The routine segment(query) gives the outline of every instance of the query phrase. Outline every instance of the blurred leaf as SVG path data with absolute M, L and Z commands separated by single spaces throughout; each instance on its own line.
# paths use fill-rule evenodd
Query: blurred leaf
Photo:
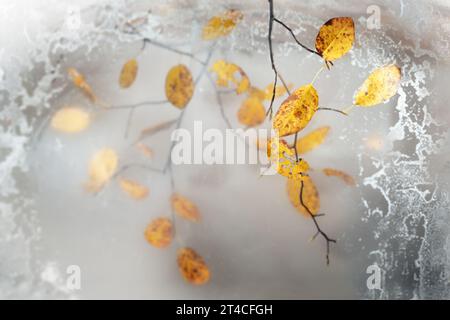
M 193 79 L 191 73 L 188 68 L 184 65 L 180 64 L 171 68 L 166 76 L 165 87 L 166 96 L 170 103 L 176 107 L 182 109 L 188 104 L 192 97 L 194 92 L 194 84 Z
M 134 181 L 128 179 L 122 178 L 119 180 L 119 184 L 122 190 L 126 193 L 132 198 L 136 200 L 141 200 L 147 197 L 149 192 L 148 188 Z
M 293 134 L 303 129 L 307 125 L 318 108 L 318 94 L 314 87 L 310 84 L 308 84 L 299 88 L 290 95 L 281 105 L 274 118 L 273 125 L 274 130 L 278 132 L 279 136 L 281 137 Z
M 76 107 L 64 107 L 58 111 L 54 114 L 51 120 L 51 127 L 59 131 L 70 133 L 80 132 L 87 128 L 90 123 L 90 117 L 89 113 L 80 108 Z
M 325 168 L 321 171 L 327 176 L 332 176 L 340 178 L 340 179 L 348 185 L 350 186 L 354 186 L 356 185 L 355 181 L 352 176 L 340 170 L 338 170 L 330 168 Z
M 107 148 L 103 148 L 95 153 L 92 158 L 89 164 L 89 179 L 85 186 L 88 191 L 94 193 L 100 191 L 115 173 L 118 165 L 118 158 L 116 153 L 113 149 Z
M 251 127 L 258 125 L 264 122 L 265 118 L 265 109 L 260 99 L 256 97 L 252 96 L 246 99 L 245 99 L 237 113 L 238 121 L 242 124 Z
M 174 124 L 179 120 L 177 119 L 173 119 L 175 120 L 171 120 L 163 122 L 160 123 L 146 128 L 141 131 L 140 135 L 138 140 L 141 140 L 147 137 L 157 133 L 160 131 L 168 128 Z
M 348 17 L 337 17 L 329 20 L 321 27 L 317 36 L 315 46 L 318 53 L 327 61 L 333 61 L 341 57 L 349 51 L 353 46 L 355 35 L 354 23 L 352 18 Z
M 169 218 L 161 217 L 153 220 L 147 227 L 145 231 L 145 237 L 148 242 L 153 246 L 157 248 L 164 248 L 170 245 L 173 239 L 173 227 L 172 222 Z
M 392 64 L 377 69 L 372 72 L 355 94 L 354 101 L 355 105 L 366 107 L 375 105 L 388 100 L 397 93 L 398 87 L 401 77 L 401 73 L 400 68 Z
M 97 98 L 93 92 L 92 88 L 90 86 L 85 80 L 84 76 L 80 73 L 74 68 L 69 68 L 68 71 L 69 76 L 76 87 L 77 87 L 82 90 L 82 91 L 93 103 L 97 102 Z
M 272 98 L 274 84 L 272 83 L 271 82 L 264 90 L 264 99 L 270 101 Z M 287 92 L 286 88 L 282 85 L 280 85 L 276 87 L 275 92 L 275 98 L 278 98 L 286 94 Z M 293 86 L 294 85 L 290 84 L 288 86 L 289 90 L 291 90 Z
M 177 261 L 180 273 L 186 281 L 192 284 L 197 285 L 202 285 L 208 282 L 210 278 L 210 272 L 206 264 L 201 256 L 192 249 L 186 247 L 184 248 L 180 248 L 177 253 Z
M 312 131 L 308 134 L 303 137 L 299 138 L 296 145 L 297 151 L 299 154 L 303 154 L 308 152 L 316 148 L 323 143 L 329 132 L 330 128 L 329 126 L 325 126 L 316 129 Z
M 187 198 L 180 195 L 176 193 L 174 193 L 171 197 L 171 202 L 173 210 L 180 216 L 186 219 L 191 221 L 196 222 L 200 221 L 201 217 L 198 209 L 196 205 L 191 201 Z
M 131 59 L 125 63 L 122 68 L 119 79 L 119 83 L 120 87 L 125 88 L 127 88 L 131 86 L 134 82 L 136 78 L 138 70 L 138 64 L 136 59 Z
M 143 143 L 142 142 L 138 142 L 136 145 L 136 148 L 143 154 L 147 157 L 150 158 L 152 158 L 154 153 L 152 149 Z
M 315 185 L 312 180 L 309 176 L 305 176 L 300 180 L 288 179 L 287 184 L 287 191 L 289 199 L 292 205 L 301 213 L 306 217 L 310 217 L 308 211 L 301 205 L 300 198 L 301 180 L 304 184 L 303 191 L 302 199 L 303 197 L 303 202 L 314 215 L 318 213 L 320 206 L 320 200 L 318 191 Z
M 212 17 L 203 28 L 202 35 L 203 40 L 213 40 L 219 37 L 228 35 L 236 26 L 243 18 L 243 14 L 238 10 L 230 9 L 232 10 L 228 10 L 221 15 Z
M 250 81 L 248 77 L 244 71 L 236 64 L 227 62 L 223 60 L 217 60 L 210 69 L 213 72 L 217 73 L 217 78 L 216 82 L 218 86 L 225 87 L 229 87 L 230 83 L 232 83 L 236 86 L 236 90 L 237 94 L 245 93 L 250 87 Z

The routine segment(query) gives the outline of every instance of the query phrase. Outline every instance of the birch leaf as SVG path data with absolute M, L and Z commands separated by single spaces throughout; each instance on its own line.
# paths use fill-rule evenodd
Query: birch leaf
M 309 176 L 305 176 L 300 180 L 288 179 L 287 184 L 287 191 L 289 199 L 292 205 L 301 213 L 306 217 L 310 217 L 308 212 L 301 203 L 300 198 L 301 182 L 302 180 L 304 185 L 302 197 L 303 202 L 314 215 L 318 213 L 320 206 L 320 200 L 318 191 L 315 185 L 312 180 Z
M 295 150 L 287 145 L 286 141 L 282 140 L 278 140 L 277 138 L 272 138 L 271 142 L 268 146 L 267 151 L 268 157 L 272 163 L 276 165 L 276 169 L 279 174 L 286 177 L 290 179 L 302 179 L 304 174 L 309 170 L 309 165 L 304 159 L 296 160 L 295 155 Z
M 281 137 L 293 134 L 303 129 L 309 122 L 317 110 L 318 108 L 318 94 L 314 87 L 310 84 L 308 84 L 299 88 L 290 95 L 281 105 L 274 118 L 273 125 L 274 130 L 278 131 L 278 135 Z
M 187 198 L 176 193 L 174 193 L 171 197 L 171 202 L 173 210 L 180 216 L 188 220 L 195 222 L 197 222 L 201 220 L 200 212 L 195 204 Z
M 121 71 L 119 79 L 119 83 L 120 87 L 125 88 L 129 88 L 134 82 L 136 78 L 138 70 L 138 64 L 136 59 L 131 59 L 124 64 Z
M 325 168 L 321 171 L 327 176 L 332 176 L 336 177 L 340 179 L 348 185 L 351 186 L 355 186 L 356 184 L 354 178 L 350 175 L 340 170 L 338 170 L 330 168 Z
M 248 77 L 244 71 L 236 64 L 227 62 L 223 60 L 219 60 L 214 63 L 209 70 L 217 74 L 217 78 L 216 82 L 218 86 L 225 87 L 229 87 L 231 83 L 235 85 L 237 94 L 244 93 L 250 89 L 250 81 Z
M 128 179 L 122 178 L 119 180 L 119 184 L 122 190 L 126 193 L 132 198 L 136 200 L 141 200 L 147 197 L 149 192 L 148 188 L 134 181 Z
M 354 104 L 360 106 L 366 107 L 376 105 L 388 100 L 397 92 L 401 77 L 401 69 L 395 65 L 391 64 L 377 69 L 372 72 L 357 91 L 354 98 Z
M 238 120 L 241 124 L 251 127 L 258 125 L 264 122 L 265 118 L 265 110 L 264 106 L 259 98 L 252 96 L 244 100 L 244 101 L 239 109 L 237 114 Z
M 69 68 L 68 71 L 69 76 L 75 86 L 81 90 L 92 102 L 97 102 L 97 98 L 93 92 L 92 88 L 90 86 L 86 81 L 83 75 L 74 68 Z
M 166 96 L 170 103 L 176 107 L 182 109 L 188 104 L 192 97 L 194 92 L 194 84 L 193 79 L 191 73 L 188 68 L 184 65 L 180 64 L 171 68 L 168 73 L 166 77 L 165 86 L 165 90 Z
M 87 128 L 90 122 L 90 117 L 89 113 L 80 108 L 76 107 L 64 107 L 58 111 L 54 114 L 51 120 L 51 126 L 56 130 L 69 133 L 73 133 L 82 131 Z
M 113 149 L 107 148 L 103 148 L 95 153 L 92 158 L 89 164 L 89 179 L 85 186 L 88 191 L 94 193 L 100 191 L 104 186 L 110 179 L 116 171 L 118 164 L 118 158 L 116 153 Z
M 173 239 L 173 227 L 172 222 L 170 219 L 163 217 L 153 219 L 147 227 L 144 234 L 147 241 L 153 246 L 157 248 L 164 248 L 170 245 Z
M 330 128 L 329 126 L 325 126 L 316 129 L 311 132 L 303 137 L 299 138 L 297 141 L 296 145 L 297 151 L 299 154 L 303 154 L 308 152 L 316 148 L 323 143 L 329 132 Z
M 264 99 L 270 101 L 272 98 L 274 84 L 272 83 L 271 82 L 264 90 Z M 287 92 L 286 88 L 282 85 L 280 85 L 276 87 L 275 92 L 275 98 L 278 98 L 286 94 Z M 289 90 L 291 90 L 293 86 L 294 85 L 290 84 L 288 86 Z
M 341 57 L 349 51 L 353 46 L 355 35 L 354 23 L 352 18 L 348 17 L 337 17 L 329 20 L 321 27 L 317 36 L 315 46 L 318 53 L 327 61 L 333 61 Z
M 231 33 L 231 32 L 242 19 L 244 15 L 238 10 L 230 9 L 232 10 L 228 10 L 221 15 L 212 17 L 203 28 L 202 35 L 203 40 L 213 40 L 220 37 L 225 36 Z
M 177 253 L 177 261 L 180 273 L 186 281 L 192 284 L 197 285 L 202 285 L 208 282 L 210 278 L 210 272 L 208 267 L 201 256 L 196 252 L 193 249 L 185 247 L 186 248 L 180 248 Z

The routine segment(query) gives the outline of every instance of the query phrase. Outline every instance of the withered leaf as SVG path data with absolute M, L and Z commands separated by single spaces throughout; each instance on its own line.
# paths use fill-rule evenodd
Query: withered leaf
M 309 170 L 309 164 L 303 159 L 299 159 L 298 162 L 295 156 L 295 150 L 289 147 L 285 140 L 279 140 L 276 138 L 272 138 L 269 145 L 267 147 L 267 154 L 272 164 L 276 164 L 276 169 L 279 174 L 288 178 L 297 180 L 302 179 L 304 174 Z
M 194 84 L 192 76 L 190 70 L 184 65 L 180 64 L 171 68 L 168 73 L 166 77 L 165 86 L 165 90 L 166 96 L 170 103 L 176 107 L 182 109 L 188 104 L 192 97 L 194 92 Z
M 317 36 L 315 46 L 318 53 L 327 61 L 333 61 L 341 57 L 345 54 L 352 48 L 355 36 L 355 32 L 353 19 L 349 17 L 337 17 L 329 20 L 321 27 Z
M 343 181 L 348 185 L 350 186 L 354 186 L 356 185 L 355 181 L 352 176 L 340 170 L 329 168 L 325 168 L 321 171 L 327 176 L 332 176 L 337 177 Z
M 401 72 L 400 68 L 392 64 L 378 68 L 371 73 L 356 93 L 354 99 L 354 104 L 360 106 L 366 107 L 376 105 L 388 100 L 397 93 L 401 77 Z
M 218 86 L 225 87 L 229 87 L 230 83 L 233 83 L 236 87 L 236 93 L 239 94 L 243 93 L 250 89 L 250 81 L 248 77 L 244 71 L 236 64 L 227 62 L 223 60 L 219 60 L 214 63 L 210 69 L 210 71 L 217 73 L 217 78 L 216 82 Z
M 97 102 L 97 98 L 89 84 L 87 83 L 83 75 L 74 68 L 68 68 L 68 72 L 69 76 L 76 87 L 78 87 L 93 103 Z
M 245 99 L 238 111 L 237 115 L 238 121 L 242 124 L 251 127 L 258 125 L 264 122 L 265 118 L 265 110 L 264 106 L 259 98 L 252 96 L 248 97 L 250 98 Z
M 145 237 L 148 242 L 153 246 L 157 248 L 164 248 L 170 245 L 173 239 L 173 225 L 171 220 L 167 218 L 163 217 L 159 217 L 150 222 L 145 231 Z
M 171 196 L 171 202 L 173 210 L 180 216 L 186 219 L 191 221 L 196 222 L 200 221 L 201 218 L 200 213 L 197 207 L 192 201 L 185 197 L 179 194 L 175 193 Z
M 82 131 L 87 128 L 90 122 L 90 117 L 89 113 L 82 109 L 77 107 L 64 107 L 56 112 L 53 116 L 51 120 L 51 126 L 56 130 L 69 133 L 73 133 Z
M 292 205 L 301 213 L 306 217 L 310 217 L 310 215 L 303 205 L 301 204 L 300 199 L 301 181 L 304 184 L 302 197 L 304 205 L 315 215 L 318 213 L 320 206 L 320 200 L 318 191 L 315 185 L 312 180 L 309 176 L 304 176 L 303 179 L 298 179 L 296 180 L 292 179 L 288 179 L 287 184 L 287 191 L 289 199 Z
M 119 79 L 119 83 L 120 87 L 125 88 L 129 88 L 134 82 L 136 78 L 138 70 L 138 64 L 136 59 L 131 59 L 125 63 L 122 68 Z
M 193 249 L 185 247 L 186 248 L 180 248 L 177 253 L 177 261 L 180 273 L 186 281 L 192 284 L 197 285 L 201 285 L 205 284 L 209 281 L 210 277 L 210 272 L 208 267 L 201 256 L 196 252 Z
M 293 134 L 303 129 L 309 122 L 317 110 L 318 108 L 318 95 L 311 83 L 307 85 L 303 86 L 293 92 L 281 105 L 274 118 L 273 125 L 274 130 L 277 131 L 279 136 L 281 137 Z
M 122 190 L 126 193 L 132 198 L 136 200 L 141 200 L 147 197 L 149 192 L 148 188 L 132 180 L 127 179 L 123 178 L 120 178 L 119 183 L 120 186 Z
M 150 136 L 170 127 L 175 124 L 178 120 L 179 119 L 173 119 L 175 120 L 171 120 L 163 122 L 157 124 L 146 128 L 141 131 L 140 135 L 139 140 L 141 140 L 145 138 Z
M 326 126 L 315 129 L 308 134 L 298 139 L 296 145 L 297 151 L 299 154 L 303 154 L 308 152 L 314 149 L 323 143 L 329 132 L 330 128 L 329 126 Z
M 228 35 L 236 26 L 242 19 L 243 15 L 239 10 L 232 9 L 226 11 L 221 15 L 215 16 L 210 19 L 204 27 L 202 33 L 202 38 L 205 40 L 213 40 L 219 37 Z
M 113 149 L 109 148 L 103 148 L 96 152 L 91 159 L 89 165 L 89 179 L 85 186 L 88 191 L 94 193 L 100 191 L 103 187 L 115 173 L 118 165 L 118 158 L 116 153 Z

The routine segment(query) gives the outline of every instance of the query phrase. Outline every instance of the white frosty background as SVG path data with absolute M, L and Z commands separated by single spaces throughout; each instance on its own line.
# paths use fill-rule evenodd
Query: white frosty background
M 189 51 L 205 53 L 207 46 L 199 40 L 200 30 L 207 18 L 227 8 L 238 8 L 244 12 L 245 20 L 216 50 L 214 59 L 224 57 L 241 65 L 260 88 L 272 81 L 267 49 L 267 1 L 88 1 L 38 1 L 1 1 L 0 8 L 0 298 L 331 298 L 449 298 L 450 259 L 448 182 L 450 177 L 448 129 L 449 121 L 449 10 L 444 1 L 316 1 L 275 1 L 278 16 L 291 25 L 310 47 L 320 24 L 333 16 L 350 15 L 356 20 L 357 38 L 354 49 L 317 83 L 322 104 L 333 107 L 349 105 L 354 91 L 372 69 L 386 63 L 396 63 L 402 67 L 403 79 L 399 94 L 386 105 L 366 110 L 357 110 L 346 120 L 335 114 L 317 114 L 310 128 L 328 124 L 333 128 L 330 140 L 306 158 L 316 167 L 332 166 L 350 172 L 358 179 L 358 189 L 343 188 L 340 182 L 318 176 L 316 181 L 321 192 L 324 228 L 340 242 L 332 248 L 331 267 L 324 266 L 324 244 L 318 238 L 313 244 L 307 241 L 314 232 L 312 224 L 298 215 L 287 201 L 283 179 L 276 177 L 258 179 L 257 167 L 181 167 L 175 169 L 177 190 L 196 200 L 204 216 L 204 222 L 196 227 L 179 221 L 177 242 L 167 251 L 157 251 L 146 244 L 142 235 L 145 226 L 154 216 L 167 215 L 168 179 L 131 171 L 131 177 L 146 179 L 151 190 L 150 199 L 136 205 L 112 186 L 95 198 L 85 194 L 80 186 L 86 178 L 87 161 L 92 152 L 107 144 L 120 151 L 122 161 L 135 160 L 123 135 L 125 113 L 111 113 L 96 121 L 88 131 L 76 136 L 58 135 L 42 126 L 52 110 L 66 103 L 86 103 L 82 96 L 67 84 L 65 71 L 69 65 L 81 70 L 101 97 L 118 104 L 161 98 L 164 76 L 171 65 L 183 62 L 196 74 L 200 67 L 191 60 L 151 47 L 139 56 L 140 72 L 138 82 L 128 92 L 120 92 L 116 83 L 121 64 L 140 50 L 139 37 L 123 33 L 116 27 L 151 10 L 144 35 Z M 277 44 L 276 59 L 282 74 L 297 86 L 307 82 L 322 64 L 317 58 L 298 49 L 284 30 L 276 28 L 274 36 Z M 175 261 L 176 245 L 191 245 L 204 256 L 213 273 L 212 283 L 200 288 L 192 288 L 179 277 Z M 183 126 L 190 129 L 194 120 L 203 120 L 206 127 L 224 127 L 209 83 L 205 79 L 199 84 Z M 177 110 L 144 108 L 134 118 L 132 136 L 145 126 L 177 115 Z M 65 287 L 66 267 L 71 264 L 81 265 L 83 290 L 71 292 Z M 365 269 L 375 262 L 383 269 L 382 290 L 367 290 Z M 367 7 L 375 2 L 381 9 L 381 30 L 366 29 Z M 169 140 L 168 132 L 151 141 L 158 153 L 154 165 L 162 164 Z M 241 99 L 229 99 L 226 111 L 232 120 Z M 81 14 L 80 24 L 68 13 L 79 9 Z M 382 141 L 381 148 L 374 150 L 369 143 L 375 139 Z

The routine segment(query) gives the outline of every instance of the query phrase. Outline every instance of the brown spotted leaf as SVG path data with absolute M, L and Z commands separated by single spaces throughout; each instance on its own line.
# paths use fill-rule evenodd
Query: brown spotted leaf
M 269 145 L 267 147 L 267 155 L 271 162 L 275 167 L 276 171 L 281 175 L 286 177 L 290 179 L 302 179 L 304 174 L 309 170 L 309 164 L 303 159 L 296 160 L 295 154 L 295 150 L 289 147 L 285 140 L 279 140 L 276 138 L 272 138 Z
M 174 193 L 171 197 L 171 202 L 173 210 L 180 216 L 186 219 L 191 221 L 196 222 L 200 221 L 201 218 L 200 213 L 197 207 L 192 201 L 185 197 L 180 195 L 181 194 Z
M 332 176 L 336 177 L 340 179 L 348 185 L 351 186 L 355 186 L 356 184 L 354 178 L 350 175 L 340 170 L 329 168 L 325 168 L 321 171 L 327 176 Z
M 201 285 L 206 284 L 209 280 L 211 275 L 208 267 L 201 256 L 196 252 L 193 249 L 185 247 L 186 248 L 180 248 L 177 253 L 177 261 L 180 272 L 184 279 L 188 282 L 195 285 Z
M 312 180 L 309 176 L 305 176 L 300 180 L 288 179 L 287 184 L 287 191 L 289 199 L 292 205 L 301 213 L 306 217 L 310 217 L 310 215 L 303 205 L 301 204 L 300 199 L 301 182 L 303 181 L 304 184 L 302 197 L 304 205 L 315 215 L 318 213 L 320 206 L 320 200 L 318 191 L 315 185 Z
M 317 36 L 315 46 L 318 53 L 327 61 L 333 61 L 341 57 L 349 51 L 353 46 L 355 35 L 354 23 L 352 18 L 348 17 L 337 17 L 329 20 L 321 27 Z
M 51 120 L 51 127 L 59 131 L 70 133 L 74 133 L 82 131 L 87 128 L 90 122 L 90 117 L 89 113 L 82 109 L 77 107 L 64 107 L 56 112 L 53 116 Z
M 173 227 L 172 222 L 170 219 L 163 217 L 153 219 L 147 227 L 144 234 L 147 241 L 153 246 L 157 248 L 165 248 L 170 245 L 173 239 Z
M 231 32 L 242 19 L 243 16 L 241 12 L 238 10 L 231 9 L 226 11 L 221 15 L 215 16 L 210 19 L 204 27 L 202 32 L 202 36 L 203 40 L 213 40 L 226 35 L 230 34 Z
M 400 68 L 392 64 L 378 68 L 372 72 L 355 94 L 354 103 L 356 105 L 365 107 L 377 105 L 388 100 L 397 93 L 397 92 L 401 77 L 401 73 Z
M 314 87 L 310 84 L 303 86 L 296 90 L 282 103 L 273 120 L 273 127 L 275 131 L 277 131 L 279 136 L 281 137 L 293 134 L 305 128 L 317 110 L 318 108 L 318 94 Z
M 120 87 L 125 88 L 129 88 L 134 82 L 136 78 L 138 70 L 138 64 L 136 59 L 131 59 L 125 63 L 122 68 L 119 79 L 119 83 Z
M 298 139 L 297 142 L 296 146 L 298 154 L 303 154 L 308 152 L 316 148 L 323 143 L 329 132 L 330 128 L 329 126 L 326 126 L 315 129 L 308 134 Z
M 165 86 L 165 90 L 166 96 L 170 103 L 176 107 L 182 109 L 188 104 L 192 97 L 194 92 L 194 84 L 193 79 L 191 73 L 188 68 L 184 65 L 180 64 L 171 68 L 168 73 L 166 77 Z
M 136 200 L 141 200 L 147 197 L 149 192 L 148 188 L 132 180 L 127 179 L 123 178 L 120 178 L 119 183 L 120 186 L 122 190 L 126 193 L 132 198 Z

